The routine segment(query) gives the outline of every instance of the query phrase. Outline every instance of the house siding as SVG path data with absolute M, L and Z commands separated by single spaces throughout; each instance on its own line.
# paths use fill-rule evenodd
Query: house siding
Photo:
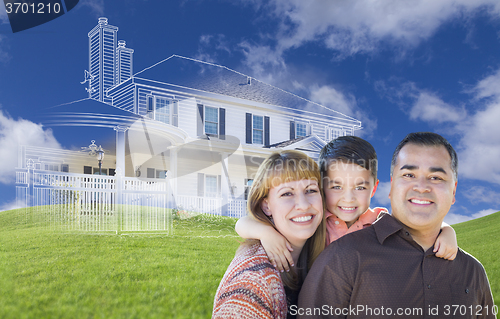
M 183 130 L 191 137 L 195 137 L 197 134 L 196 130 L 197 130 L 196 124 L 197 112 L 197 104 L 195 98 L 189 98 L 185 99 L 180 99 L 178 105 L 178 127 Z

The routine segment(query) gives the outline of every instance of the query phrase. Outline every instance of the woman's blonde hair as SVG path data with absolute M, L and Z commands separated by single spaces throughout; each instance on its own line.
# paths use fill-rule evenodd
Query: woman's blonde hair
M 319 167 L 315 161 L 305 154 L 301 152 L 292 150 L 282 151 L 283 152 L 274 153 L 265 160 L 259 167 L 250 190 L 247 202 L 247 209 L 250 215 L 258 221 L 276 228 L 271 219 L 262 210 L 262 202 L 268 195 L 271 188 L 286 182 L 296 181 L 306 179 L 317 181 L 320 190 L 322 189 L 321 182 L 322 182 Z M 298 261 L 295 262 L 298 273 L 291 271 L 282 273 L 282 279 L 285 285 L 294 290 L 299 289 L 307 273 L 314 261 L 325 247 L 325 219 L 323 215 L 322 221 L 313 236 L 308 239 L 303 247 Z

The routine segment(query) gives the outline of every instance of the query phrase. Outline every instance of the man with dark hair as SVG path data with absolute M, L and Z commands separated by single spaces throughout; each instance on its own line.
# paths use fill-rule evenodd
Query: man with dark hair
M 391 168 L 391 187 L 390 196 L 393 215 L 384 214 L 372 226 L 345 236 L 330 244 L 318 258 L 311 269 L 300 292 L 298 307 L 295 312 L 301 318 L 333 317 L 338 318 L 393 318 L 397 317 L 422 318 L 495 318 L 496 311 L 489 283 L 483 267 L 475 258 L 460 249 L 454 261 L 437 258 L 433 250 L 434 243 L 439 234 L 442 221 L 454 202 L 457 183 L 457 156 L 451 145 L 442 137 L 434 133 L 411 133 L 399 144 L 394 153 Z

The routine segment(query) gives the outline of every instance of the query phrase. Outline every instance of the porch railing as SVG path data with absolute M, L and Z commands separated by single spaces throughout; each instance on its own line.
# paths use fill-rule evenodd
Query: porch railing
M 37 206 L 38 211 L 32 213 L 42 222 L 46 222 L 52 225 L 63 225 L 76 230 L 101 231 L 170 231 L 172 224 L 171 208 L 180 208 L 200 213 L 229 216 L 239 218 L 246 214 L 246 200 L 229 200 L 224 206 L 221 198 L 186 196 L 172 196 L 167 180 L 151 179 L 141 179 L 126 177 L 105 176 L 57 172 L 29 169 L 18 169 L 16 173 L 16 192 L 18 199 L 25 202 L 27 206 Z

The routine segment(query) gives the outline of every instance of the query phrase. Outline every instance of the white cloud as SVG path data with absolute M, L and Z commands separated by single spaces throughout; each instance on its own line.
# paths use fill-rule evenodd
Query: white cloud
M 485 209 L 471 215 L 472 216 L 468 216 L 452 213 L 448 213 L 445 217 L 444 222 L 445 222 L 451 225 L 463 222 L 486 216 L 499 211 L 498 209 Z
M 465 107 L 459 107 L 451 105 L 442 100 L 436 93 L 420 88 L 413 82 L 408 81 L 404 82 L 396 78 L 391 78 L 387 83 L 381 80 L 374 82 L 375 90 L 380 94 L 385 97 L 391 102 L 396 104 L 406 113 L 408 113 L 411 120 L 419 120 L 436 124 L 447 123 L 455 124 L 464 120 L 468 116 Z
M 478 83 L 472 91 L 475 95 L 477 99 L 480 99 L 492 97 L 500 98 L 500 89 L 499 91 L 500 83 L 500 68 L 495 74 L 488 76 L 482 80 L 478 82 Z
M 5 41 L 6 37 L 1 34 L 0 35 L 0 62 L 6 62 L 8 61 L 10 57 L 7 52 L 7 45 Z M 3 24 L 9 24 L 9 19 L 5 10 L 3 10 L 4 6 L 0 5 L 0 25 Z
M 369 136 L 375 131 L 377 124 L 375 117 L 371 117 L 358 106 L 356 99 L 352 94 L 345 94 L 331 86 L 325 85 L 320 86 L 316 84 L 312 84 L 308 89 L 310 93 L 309 99 L 313 101 L 343 114 L 357 119 L 361 121 L 364 129 L 359 133 L 365 136 Z
M 494 190 L 481 186 L 474 186 L 467 189 L 463 194 L 472 204 L 483 203 L 497 203 L 500 198 L 500 192 L 495 192 Z
M 461 215 L 459 214 L 449 213 L 445 216 L 444 220 L 447 224 L 451 225 L 463 222 L 468 221 L 472 219 L 470 216 Z
M 261 46 L 252 44 L 246 41 L 242 41 L 239 46 L 245 57 L 243 61 L 244 65 L 250 69 L 252 76 L 266 83 L 278 86 L 283 83 L 287 83 L 287 69 L 284 58 L 282 56 L 281 52 L 276 51 L 269 46 Z
M 373 198 L 377 204 L 377 205 L 382 206 L 389 207 L 390 205 L 389 193 L 390 193 L 391 186 L 390 182 L 379 182 L 379 186 L 378 184 L 377 190 Z
M 97 16 L 95 17 L 102 17 L 104 14 L 104 0 L 81 0 L 78 5 L 77 8 L 82 8 L 85 6 L 90 8 L 92 12 Z
M 472 215 L 472 217 L 473 219 L 483 217 L 497 212 L 500 211 L 500 209 L 484 209 L 486 210 L 482 210 Z
M 15 201 L 4 203 L 0 206 L 0 212 L 3 211 L 11 210 L 15 209 L 22 208 L 26 207 L 26 204 L 21 201 L 13 200 Z
M 26 145 L 55 148 L 62 148 L 54 137 L 50 129 L 44 130 L 41 124 L 37 124 L 24 119 L 20 119 L 16 120 L 6 115 L 0 109 L 0 164 L 0 183 L 8 184 L 15 181 L 15 169 L 18 165 L 18 145 Z
M 330 84 L 325 84 L 325 77 L 320 70 L 309 69 L 307 70 L 297 70 L 287 65 L 281 53 L 269 46 L 260 46 L 251 44 L 248 42 L 241 42 L 240 46 L 245 57 L 244 62 L 245 66 L 249 69 L 250 74 L 264 82 L 295 93 L 332 110 L 354 118 L 362 122 L 363 130 L 358 132 L 363 136 L 370 136 L 375 130 L 377 126 L 376 116 L 369 116 L 358 104 L 356 99 L 353 94 L 344 92 Z
M 500 167 L 497 160 L 500 159 L 500 69 L 494 74 L 489 76 L 478 82 L 472 91 L 475 95 L 474 98 L 475 108 L 479 110 L 472 116 L 458 126 L 456 130 L 462 134 L 459 152 L 460 167 L 459 171 L 462 176 L 469 178 L 500 184 Z
M 0 34 L 0 62 L 7 62 L 10 58 L 10 56 L 7 51 L 8 50 L 8 46 L 6 42 L 6 37 Z
M 215 58 L 218 56 L 218 52 L 223 52 L 231 55 L 230 44 L 225 40 L 225 35 L 221 34 L 216 35 L 204 35 L 200 36 L 198 52 L 194 57 L 194 58 L 202 61 L 216 63 L 217 59 Z
M 352 110 L 357 107 L 355 97 L 352 95 L 346 95 L 337 90 L 331 86 L 323 85 L 324 86 L 313 85 L 310 89 L 311 92 L 310 97 L 311 100 L 333 109 L 346 115 L 350 116 L 354 115 Z
M 466 112 L 464 108 L 457 108 L 446 103 L 436 95 L 432 93 L 424 91 L 418 92 L 418 96 L 415 103 L 410 110 L 410 119 L 415 120 L 421 120 L 429 122 L 440 123 L 449 122 L 456 123 L 462 120 L 466 117 Z
M 431 37 L 442 24 L 453 19 L 472 15 L 480 9 L 484 9 L 492 16 L 496 17 L 500 12 L 500 3 L 495 0 L 480 0 L 476 1 L 464 0 L 420 0 L 406 1 L 394 0 L 390 1 L 384 0 L 375 1 L 370 0 L 330 1 L 313 0 L 309 1 L 297 0 L 274 0 L 269 2 L 270 12 L 282 21 L 277 36 L 279 43 L 277 51 L 283 51 L 292 48 L 296 48 L 309 41 L 315 41 L 322 42 L 327 47 L 338 52 L 342 57 L 362 52 L 369 52 L 376 51 L 380 46 L 381 42 L 394 44 L 404 47 L 414 47 L 422 41 Z
M 462 125 L 461 129 L 464 135 L 460 143 L 459 157 L 460 163 L 459 173 L 466 177 L 500 184 L 500 167 L 498 164 L 500 157 L 500 101 L 488 105 L 486 109 L 478 112 L 469 120 Z
M 0 24 L 8 24 L 9 22 L 8 16 L 6 11 L 5 9 L 4 11 L 2 6 L 0 6 Z
M 500 157 L 500 69 L 498 71 L 480 81 L 468 92 L 473 94 L 468 106 L 469 112 L 463 107 L 456 107 L 445 102 L 435 93 L 419 88 L 412 82 L 403 82 L 398 79 L 391 79 L 387 82 L 381 81 L 375 82 L 375 89 L 393 103 L 399 105 L 404 112 L 408 112 L 410 119 L 423 121 L 434 125 L 435 129 L 444 132 L 448 135 L 454 135 L 459 137 L 459 143 L 454 145 L 459 157 L 459 176 L 468 178 L 500 184 L 500 167 L 497 162 Z

